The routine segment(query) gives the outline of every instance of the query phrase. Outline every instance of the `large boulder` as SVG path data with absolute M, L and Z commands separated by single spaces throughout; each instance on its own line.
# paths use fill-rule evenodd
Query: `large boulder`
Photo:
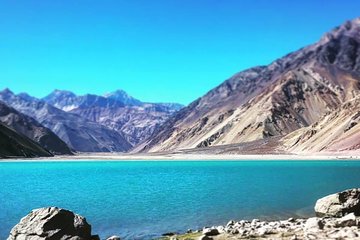
M 55 207 L 39 208 L 32 211 L 19 222 L 11 231 L 8 240 L 79 240 L 88 240 L 99 239 L 98 236 L 91 236 L 91 225 L 87 223 L 85 218 L 72 212 L 71 211 Z
M 329 195 L 320 199 L 316 201 L 315 210 L 316 214 L 320 217 L 326 216 L 327 217 L 342 217 L 350 213 L 354 213 L 356 216 L 360 216 L 360 188 L 355 189 L 351 189 L 341 192 Z

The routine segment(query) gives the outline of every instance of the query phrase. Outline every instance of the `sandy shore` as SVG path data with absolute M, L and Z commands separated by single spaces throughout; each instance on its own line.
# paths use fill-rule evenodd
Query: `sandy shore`
M 281 160 L 285 161 L 290 160 L 306 161 L 323 160 L 360 160 L 360 155 L 346 153 L 342 154 L 336 154 L 332 153 L 326 154 L 263 154 L 254 155 L 228 154 L 190 154 L 182 153 L 160 154 L 133 154 L 111 153 L 80 153 L 73 155 L 65 155 L 48 158 L 14 158 L 0 159 L 0 161 L 70 161 L 68 160 L 75 161 L 166 161 L 170 160 L 173 161 L 214 161 L 243 161 L 256 160 L 260 161 L 269 160 Z

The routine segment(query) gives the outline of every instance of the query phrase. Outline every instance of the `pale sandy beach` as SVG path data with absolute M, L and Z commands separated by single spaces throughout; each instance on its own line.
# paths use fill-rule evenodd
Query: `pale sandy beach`
M 255 160 L 266 161 L 264 160 L 272 161 L 283 160 L 281 161 L 294 160 L 302 161 L 323 160 L 360 160 L 360 155 L 350 152 L 333 154 L 335 153 L 307 154 L 253 154 L 249 155 L 233 154 L 190 154 L 180 153 L 158 154 L 135 154 L 113 153 L 81 153 L 73 155 L 64 155 L 51 157 L 37 158 L 30 158 L 26 159 L 20 158 L 16 158 L 0 159 L 1 162 L 7 161 L 11 162 L 16 161 L 169 161 L 167 160 L 176 161 L 220 161 L 244 161 Z

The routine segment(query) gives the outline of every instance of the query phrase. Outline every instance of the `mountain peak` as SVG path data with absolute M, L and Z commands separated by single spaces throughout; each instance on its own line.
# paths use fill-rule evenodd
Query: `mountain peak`
M 104 94 L 104 97 L 109 98 L 109 97 L 118 96 L 122 96 L 131 97 L 128 94 L 128 93 L 121 89 L 118 89 L 118 90 Z
M 332 30 L 331 31 L 324 34 L 320 41 L 320 44 L 325 44 L 335 39 L 337 39 L 343 36 L 346 36 L 355 38 L 359 39 L 360 37 L 360 33 L 359 35 L 360 29 L 360 17 L 352 20 L 347 21 L 341 25 L 336 27 Z
M 107 98 L 115 100 L 123 103 L 126 105 L 132 105 L 137 106 L 142 104 L 142 102 L 140 100 L 136 99 L 131 96 L 126 92 L 123 90 L 119 89 L 115 91 L 110 93 L 104 94 L 104 97 Z
M 2 94 L 13 94 L 11 95 L 15 94 L 8 88 L 6 88 L 4 89 L 0 92 Z
M 60 96 L 75 97 L 77 97 L 75 96 L 77 95 L 72 92 L 67 90 L 63 90 L 55 89 L 55 90 L 48 95 L 48 96 L 53 95 Z
M 17 95 L 17 96 L 25 100 L 30 101 L 36 101 L 39 99 L 36 99 L 36 98 L 29 95 L 28 93 L 23 92 L 18 94 Z

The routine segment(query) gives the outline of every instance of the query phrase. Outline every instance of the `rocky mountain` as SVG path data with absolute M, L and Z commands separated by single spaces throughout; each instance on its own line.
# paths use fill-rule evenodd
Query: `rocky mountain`
M 73 93 L 69 91 L 55 90 L 47 96 L 42 99 L 44 101 L 56 107 L 65 111 L 72 111 L 70 110 L 81 108 L 81 109 L 88 108 L 96 106 L 106 108 L 112 108 L 125 107 L 124 103 L 117 101 L 113 99 L 95 95 L 91 94 L 87 94 L 82 96 L 78 96 Z
M 127 106 L 138 106 L 142 105 L 142 102 L 139 100 L 134 98 L 126 93 L 126 92 L 122 90 L 118 90 L 113 92 L 105 94 L 104 96 L 105 98 L 114 100 L 122 103 Z
M 360 121 L 360 96 L 359 96 L 342 104 L 336 111 L 330 112 L 321 117 L 319 120 L 309 126 L 293 132 L 286 136 L 282 140 L 285 150 L 298 153 L 311 153 L 323 151 L 332 152 L 336 152 L 351 151 L 360 149 L 360 124 L 358 124 Z
M 10 128 L 1 123 L 0 124 L 0 158 L 17 157 L 48 157 L 53 156 L 52 154 L 43 148 L 37 143 L 33 141 L 25 136 L 16 132 Z
M 32 140 L 36 142 L 48 151 L 55 155 L 68 154 L 72 154 L 72 152 L 68 146 L 55 134 L 50 130 L 42 125 L 32 118 L 20 113 L 14 109 L 8 106 L 2 102 L 0 102 L 0 122 L 18 133 L 24 135 Z
M 28 97 L 24 97 L 23 94 L 17 95 L 6 89 L 0 92 L 0 100 L 4 102 L 18 111 L 33 118 L 44 126 L 51 130 L 72 149 L 82 152 L 107 152 L 111 151 L 116 152 L 123 152 L 128 150 L 132 147 L 127 140 L 119 133 L 95 122 L 93 122 L 83 118 L 77 114 L 66 112 L 35 98 Z
M 66 91 L 56 90 L 42 99 L 52 105 L 65 111 L 77 114 L 89 120 L 100 124 L 125 135 L 125 137 L 133 146 L 144 140 L 152 134 L 154 129 L 166 121 L 171 115 L 182 107 L 182 105 L 174 103 L 145 103 L 130 96 L 125 92 L 120 90 L 101 96 L 93 95 L 89 94 L 81 96 L 78 96 L 73 93 Z
M 326 34 L 316 43 L 289 54 L 275 61 L 267 66 L 256 67 L 240 72 L 175 114 L 153 133 L 149 139 L 138 146 L 134 151 L 143 151 L 150 152 L 197 148 L 249 142 L 273 137 L 286 136 L 280 141 L 285 148 L 292 151 L 303 150 L 311 148 L 315 151 L 324 150 L 325 145 L 329 144 L 336 149 L 340 146 L 346 148 L 360 148 L 356 145 L 349 147 L 350 136 L 355 138 L 357 131 L 356 121 L 357 121 L 356 108 L 359 94 L 360 80 L 360 18 L 347 22 Z M 311 141 L 323 143 L 320 148 L 311 147 Z M 350 130 L 344 131 L 353 125 Z M 340 122 L 343 128 L 339 128 Z

